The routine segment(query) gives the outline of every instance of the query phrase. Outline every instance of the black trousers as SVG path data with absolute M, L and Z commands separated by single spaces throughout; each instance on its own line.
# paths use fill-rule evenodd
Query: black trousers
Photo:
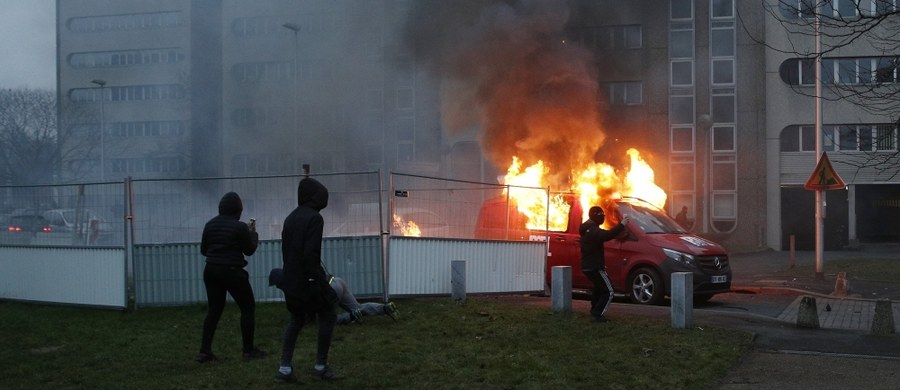
M 591 303 L 591 309 L 590 313 L 592 317 L 600 317 L 604 316 L 613 298 L 613 290 L 607 274 L 605 271 L 592 270 L 585 270 L 583 272 L 593 284 Z
M 200 352 L 211 353 L 212 341 L 219 321 L 225 307 L 227 294 L 230 294 L 241 310 L 240 323 L 242 338 L 242 352 L 251 352 L 254 347 L 255 319 L 255 298 L 249 280 L 249 273 L 241 267 L 206 264 L 204 271 L 204 279 L 208 300 L 208 311 L 203 324 L 203 331 Z

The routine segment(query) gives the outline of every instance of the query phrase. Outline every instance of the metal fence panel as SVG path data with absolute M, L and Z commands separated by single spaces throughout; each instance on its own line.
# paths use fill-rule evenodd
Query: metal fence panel
M 199 243 L 173 243 L 136 245 L 134 252 L 135 301 L 137 306 L 157 306 L 205 303 L 207 299 L 203 277 L 205 261 L 199 250 Z M 330 272 L 346 279 L 358 297 L 383 296 L 381 241 L 379 236 L 353 238 L 337 237 L 323 239 L 323 263 Z M 268 275 L 271 269 L 282 266 L 281 240 L 262 241 L 254 255 L 247 257 L 248 264 L 247 268 L 255 298 L 258 302 L 283 300 L 282 292 L 273 286 L 268 286 Z
M 543 291 L 545 282 L 545 272 L 546 248 L 544 242 L 514 241 L 489 241 L 446 239 L 391 237 L 388 265 L 389 269 L 388 287 L 390 295 L 442 295 L 451 293 L 451 262 L 455 260 L 466 260 L 466 288 L 468 293 L 530 292 Z
M 78 248 L 10 246 L 0 248 L 0 298 L 9 299 L 82 305 L 102 307 L 125 308 L 127 303 L 125 277 L 125 253 L 123 248 Z

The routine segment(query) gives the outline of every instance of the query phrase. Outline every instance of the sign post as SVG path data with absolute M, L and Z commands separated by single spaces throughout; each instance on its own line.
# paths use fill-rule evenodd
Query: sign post
M 822 191 L 829 190 L 835 190 L 843 188 L 847 186 L 834 169 L 829 160 L 826 153 L 822 152 L 821 156 L 814 170 L 804 186 L 805 189 L 816 191 L 816 277 L 818 279 L 824 279 L 823 263 L 821 253 L 821 249 L 823 246 L 823 221 L 822 210 L 824 202 L 819 201 L 824 198 Z

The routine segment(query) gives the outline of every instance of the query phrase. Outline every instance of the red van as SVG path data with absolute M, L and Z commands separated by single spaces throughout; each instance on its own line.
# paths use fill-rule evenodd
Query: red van
M 603 206 L 610 222 L 616 222 L 627 215 L 631 220 L 622 236 L 605 243 L 605 265 L 616 295 L 627 295 L 632 302 L 642 304 L 662 304 L 670 292 L 671 274 L 675 272 L 693 272 L 693 288 L 696 302 L 705 302 L 715 294 L 730 292 L 732 276 L 727 253 L 722 246 L 686 231 L 665 213 L 652 205 L 637 199 L 625 198 L 610 202 Z M 525 217 L 516 211 L 515 206 L 504 197 L 493 198 L 485 202 L 480 211 L 475 234 L 477 238 L 511 240 L 549 240 L 549 251 L 546 263 L 546 286 L 550 286 L 551 266 L 572 266 L 573 290 L 592 290 L 592 283 L 582 274 L 580 266 L 579 228 L 582 222 L 582 208 L 573 196 L 566 199 L 570 207 L 566 231 L 529 230 L 525 226 Z

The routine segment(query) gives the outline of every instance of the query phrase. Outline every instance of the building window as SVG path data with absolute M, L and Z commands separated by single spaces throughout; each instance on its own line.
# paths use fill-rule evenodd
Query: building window
M 732 18 L 734 14 L 733 0 L 712 0 L 711 2 L 712 14 L 711 12 L 713 18 Z
M 693 19 L 693 0 L 673 0 L 669 3 L 671 4 L 670 11 L 670 18 L 673 20 L 686 20 Z
M 693 59 L 694 53 L 694 32 L 691 30 L 670 31 L 670 59 Z
M 68 56 L 67 63 L 74 69 L 118 67 L 137 65 L 145 65 L 168 64 L 176 63 L 184 61 L 185 57 L 183 49 L 179 48 L 162 48 L 160 49 L 146 49 L 127 51 L 93 52 L 87 52 L 73 53 Z
M 638 105 L 642 104 L 642 82 L 615 82 L 606 84 L 610 105 L 617 106 L 621 106 Z
M 182 14 L 178 11 L 171 12 L 143 13 L 136 14 L 97 16 L 72 18 L 67 21 L 67 28 L 74 33 L 103 32 L 156 29 L 178 27 L 182 25 Z
M 875 128 L 875 138 L 874 142 L 876 150 L 888 150 L 892 151 L 897 150 L 897 127 L 890 125 L 877 125 Z
M 722 95 L 713 95 L 711 104 L 712 106 L 712 118 L 715 123 L 735 123 L 735 95 L 731 94 L 724 94 Z
M 671 124 L 684 124 L 693 125 L 694 121 L 694 96 L 670 96 L 670 110 L 669 115 Z
M 734 59 L 716 59 L 712 61 L 712 83 L 717 86 L 726 85 L 732 85 L 735 83 L 734 74 Z
M 694 140 L 694 127 L 674 127 L 671 131 L 671 148 L 673 153 L 686 152 L 693 152 L 695 143 Z
M 693 67 L 694 61 L 671 61 L 671 74 L 672 86 L 691 86 L 694 84 L 693 77 L 694 72 Z
M 712 143 L 714 152 L 733 152 L 736 150 L 735 133 L 735 126 L 717 126 L 712 127 L 712 134 L 713 138 Z

